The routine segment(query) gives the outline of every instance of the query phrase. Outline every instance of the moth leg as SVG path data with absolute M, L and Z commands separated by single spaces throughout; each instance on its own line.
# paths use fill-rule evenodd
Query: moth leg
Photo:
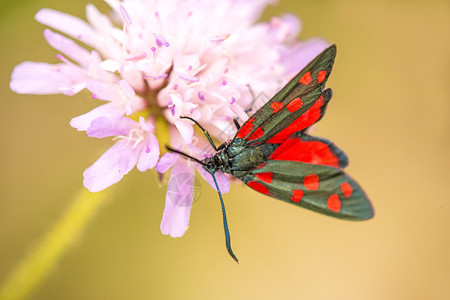
M 217 147 L 214 143 L 208 131 L 207 131 L 195 120 L 190 117 L 184 116 L 179 117 L 182 119 L 188 119 L 195 123 L 203 132 L 205 136 L 209 142 L 212 147 L 213 147 L 215 151 L 218 151 L 222 149 L 226 146 L 226 143 L 224 143 Z
M 254 92 L 249 84 L 247 84 L 247 88 L 248 88 L 250 93 L 252 97 L 252 101 L 250 105 L 250 107 L 243 111 L 248 114 L 253 108 L 254 102 L 255 104 L 256 98 Z M 238 131 L 241 127 L 237 120 L 240 118 L 236 117 L 233 121 L 237 129 Z
M 236 126 L 237 130 L 239 130 L 241 126 L 240 125 L 237 120 L 239 119 L 237 117 L 233 119 L 234 125 Z
M 256 100 L 256 97 L 253 90 L 249 84 L 247 84 L 247 88 L 248 88 L 250 93 L 252 97 L 252 101 L 249 108 L 246 109 L 245 112 L 248 113 L 253 109 L 253 106 Z

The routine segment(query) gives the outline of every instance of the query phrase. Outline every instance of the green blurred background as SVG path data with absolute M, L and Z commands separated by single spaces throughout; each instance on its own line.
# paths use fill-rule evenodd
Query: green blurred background
M 303 20 L 302 38 L 321 36 L 338 45 L 337 61 L 328 85 L 334 89 L 334 97 L 315 134 L 330 138 L 346 151 L 350 158 L 349 173 L 357 179 L 371 198 L 376 210 L 375 219 L 365 222 L 355 223 L 328 218 L 261 195 L 244 186 L 234 185 L 225 196 L 234 251 L 240 259 L 240 265 L 235 264 L 225 251 L 220 207 L 217 194 L 202 180 L 202 197 L 193 207 L 189 229 L 183 238 L 174 239 L 161 234 L 159 228 L 164 204 L 165 188 L 159 188 L 154 172 L 141 173 L 135 170 L 125 177 L 114 189 L 112 198 L 103 206 L 46 280 L 31 295 L 30 299 L 450 299 L 450 74 L 450 1 L 368 1 L 348 0 L 284 1 L 265 11 L 265 19 L 284 12 L 293 12 Z M 69 126 L 69 120 L 95 106 L 86 92 L 74 97 L 17 95 L 9 90 L 9 77 L 14 66 L 24 60 L 56 62 L 56 51 L 46 44 L 42 34 L 45 27 L 34 20 L 34 14 L 42 7 L 54 8 L 83 18 L 86 0 L 65 2 L 53 0 L 21 1 L 3 1 L 0 8 L 1 101 L 0 246 L 0 286 L 19 263 L 61 217 L 82 187 L 82 173 L 111 145 L 112 141 L 89 138 Z M 96 1 L 95 6 L 106 8 L 104 3 Z

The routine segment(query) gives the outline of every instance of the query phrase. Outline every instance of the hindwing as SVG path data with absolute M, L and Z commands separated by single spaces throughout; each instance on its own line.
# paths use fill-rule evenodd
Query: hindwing
M 247 175 L 242 178 L 247 185 L 257 191 L 272 197 L 327 215 L 342 219 L 355 220 L 365 220 L 373 217 L 374 213 L 369 200 L 359 185 L 350 177 L 338 168 L 295 161 L 270 160 L 257 168 L 249 171 Z

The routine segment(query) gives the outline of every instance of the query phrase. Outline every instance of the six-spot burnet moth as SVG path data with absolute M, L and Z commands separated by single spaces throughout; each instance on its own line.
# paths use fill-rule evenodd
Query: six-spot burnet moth
M 332 45 L 316 57 L 270 100 L 250 117 L 241 127 L 235 119 L 238 130 L 233 140 L 216 147 L 208 132 L 195 120 L 189 117 L 180 117 L 193 121 L 204 133 L 209 142 L 216 152 L 212 157 L 199 160 L 177 150 L 167 147 L 171 151 L 178 153 L 201 164 L 213 177 L 221 202 L 227 250 L 233 259 L 238 262 L 231 248 L 224 203 L 214 173 L 220 171 L 233 175 L 258 192 L 332 217 L 350 220 L 365 220 L 373 217 L 374 213 L 371 203 L 360 186 L 342 170 L 348 165 L 348 159 L 344 152 L 327 139 L 314 137 L 306 133 L 307 129 L 322 118 L 332 95 L 331 89 L 323 89 L 331 72 L 336 54 L 336 46 Z

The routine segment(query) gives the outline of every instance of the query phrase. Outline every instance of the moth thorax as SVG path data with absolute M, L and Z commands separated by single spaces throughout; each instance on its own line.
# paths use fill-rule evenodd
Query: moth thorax
M 208 167 L 204 167 L 209 171 L 211 171 L 211 170 L 215 171 L 219 170 L 225 172 L 230 172 L 230 161 L 228 157 L 227 156 L 225 151 L 220 151 L 213 156 L 204 160 L 204 162 L 207 166 Z

